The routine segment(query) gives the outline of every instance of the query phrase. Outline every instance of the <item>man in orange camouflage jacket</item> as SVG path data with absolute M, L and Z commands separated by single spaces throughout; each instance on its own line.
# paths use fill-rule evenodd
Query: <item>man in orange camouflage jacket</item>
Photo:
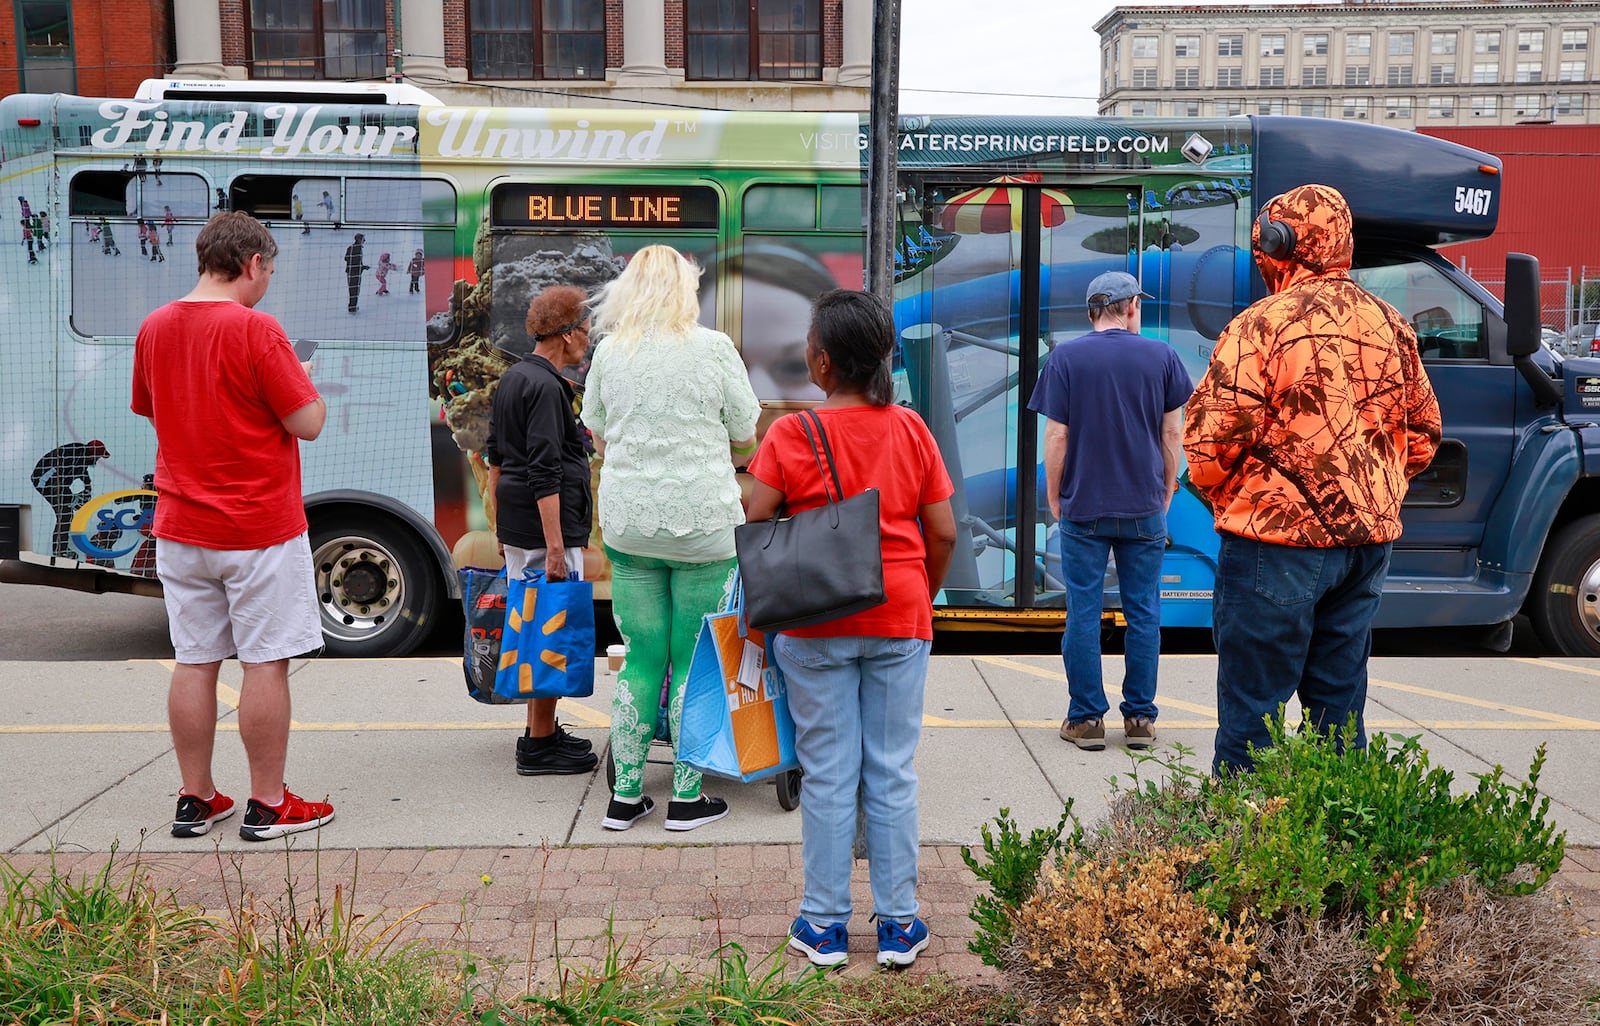
M 1416 334 L 1395 309 L 1363 290 L 1348 277 L 1353 251 L 1352 216 L 1343 195 L 1326 185 L 1305 185 L 1268 200 L 1252 231 L 1253 255 L 1271 294 L 1235 316 L 1220 336 L 1209 367 L 1186 408 L 1185 447 L 1191 481 L 1212 507 L 1221 542 L 1214 595 L 1213 630 L 1218 659 L 1218 720 L 1213 771 L 1250 769 L 1250 748 L 1270 743 L 1264 720 L 1298 692 L 1308 721 L 1323 730 L 1340 730 L 1353 713 L 1358 731 L 1352 743 L 1363 746 L 1370 628 L 1383 588 L 1392 542 L 1401 532 L 1399 513 L 1409 479 L 1429 465 L 1441 435 L 1440 410 L 1418 356 Z

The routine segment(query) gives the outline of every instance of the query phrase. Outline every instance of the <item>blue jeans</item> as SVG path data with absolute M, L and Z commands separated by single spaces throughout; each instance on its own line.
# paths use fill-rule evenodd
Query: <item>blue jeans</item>
M 796 750 L 804 774 L 801 799 L 804 890 L 799 913 L 820 927 L 849 921 L 853 909 L 850 890 L 858 790 L 862 796 L 873 908 L 880 920 L 908 921 L 918 913 L 918 783 L 912 760 L 921 732 L 924 686 L 932 642 L 913 638 L 845 637 L 811 639 L 778 634 L 772 643 L 777 664 L 785 676 L 791 712 L 796 726 Z
M 1127 621 L 1121 711 L 1125 718 L 1158 716 L 1155 702 L 1160 636 L 1160 576 L 1166 540 L 1166 515 L 1160 513 L 1140 518 L 1100 518 L 1083 521 L 1061 521 L 1059 533 L 1068 612 L 1062 648 L 1070 698 L 1068 720 L 1074 723 L 1104 717 L 1109 709 L 1102 681 L 1100 634 L 1108 553 L 1115 555 L 1123 611 Z
M 1247 745 L 1263 748 L 1270 743 L 1264 720 L 1298 693 L 1309 724 L 1323 731 L 1341 731 L 1351 713 L 1356 714 L 1356 747 L 1366 744 L 1363 718 L 1372 623 L 1383 589 L 1391 548 L 1389 543 L 1337 548 L 1307 548 L 1278 545 L 1222 532 L 1214 596 L 1213 637 L 1218 659 L 1217 695 L 1218 717 L 1213 773 L 1225 767 L 1247 771 L 1253 764 Z

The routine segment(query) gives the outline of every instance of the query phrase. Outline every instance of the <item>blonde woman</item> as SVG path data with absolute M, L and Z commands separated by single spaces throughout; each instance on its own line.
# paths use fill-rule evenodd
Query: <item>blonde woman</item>
M 598 515 L 612 569 L 612 610 L 628 651 L 614 694 L 611 741 L 617 781 L 602 826 L 623 831 L 651 813 L 655 804 L 642 792 L 642 776 L 648 747 L 655 733 L 662 685 L 669 671 L 668 714 L 675 743 L 678 736 L 684 684 L 703 616 L 722 606 L 735 566 L 733 528 L 744 520 L 732 456 L 752 453 L 759 407 L 739 356 L 728 336 L 698 324 L 698 267 L 671 247 L 656 245 L 639 250 L 619 276 L 603 288 L 592 305 L 594 328 L 601 337 L 588 372 L 582 417 L 604 459 L 598 494 Z M 678 762 L 665 824 L 667 830 L 690 830 L 728 815 L 726 801 L 701 795 L 701 774 Z

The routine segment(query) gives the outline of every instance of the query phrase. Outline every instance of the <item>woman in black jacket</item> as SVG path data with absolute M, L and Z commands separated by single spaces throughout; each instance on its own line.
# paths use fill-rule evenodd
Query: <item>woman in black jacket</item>
M 535 344 L 533 350 L 503 375 L 495 390 L 485 452 L 496 509 L 496 531 L 505 555 L 508 578 L 520 578 L 527 569 L 543 572 L 547 580 L 582 579 L 584 550 L 588 543 L 592 520 L 589 467 L 582 428 L 577 419 L 574 386 L 559 372 L 580 362 L 588 349 L 589 320 L 582 288 L 555 285 L 542 291 L 530 303 L 525 326 Z M 591 742 L 567 733 L 555 720 L 556 699 L 530 699 L 526 731 L 518 741 L 516 767 L 520 775 L 567 774 L 591 772 L 597 765 Z

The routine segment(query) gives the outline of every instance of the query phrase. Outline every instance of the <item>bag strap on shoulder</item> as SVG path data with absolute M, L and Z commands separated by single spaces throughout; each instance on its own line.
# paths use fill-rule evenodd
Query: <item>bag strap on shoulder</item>
M 800 413 L 801 424 L 811 446 L 823 484 L 825 498 L 830 504 L 843 501 L 845 497 L 837 472 L 831 448 L 819 415 L 812 409 L 806 409 Z M 830 475 L 837 501 L 828 490 L 828 483 Z M 824 453 L 826 457 L 826 471 L 823 462 Z M 815 427 L 815 437 L 812 432 L 813 423 Z M 817 448 L 820 440 L 821 451 Z

